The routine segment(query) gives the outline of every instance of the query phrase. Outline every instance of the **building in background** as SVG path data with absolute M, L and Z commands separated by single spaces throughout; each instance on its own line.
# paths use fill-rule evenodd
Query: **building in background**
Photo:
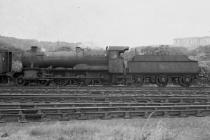
M 210 45 L 210 36 L 207 36 L 203 37 L 192 37 L 182 38 L 178 38 L 174 39 L 174 46 L 180 46 L 189 48 L 193 48 L 192 49 L 197 47 L 202 46 Z

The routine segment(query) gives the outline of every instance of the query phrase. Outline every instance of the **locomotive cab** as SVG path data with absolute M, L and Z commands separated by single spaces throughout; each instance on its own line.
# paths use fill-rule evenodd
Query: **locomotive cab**
M 122 56 L 123 53 L 129 49 L 129 47 L 123 46 L 109 46 L 107 51 L 108 55 L 108 60 L 109 60 L 108 64 L 108 68 L 110 73 L 122 73 L 120 74 L 124 73 L 125 70 L 124 59 Z
M 124 57 L 122 55 L 125 51 L 129 49 L 129 47 L 117 46 L 109 46 L 107 50 L 108 64 L 108 70 L 111 76 L 111 82 L 112 84 L 116 84 L 119 85 L 124 84 L 125 80 L 125 72 Z

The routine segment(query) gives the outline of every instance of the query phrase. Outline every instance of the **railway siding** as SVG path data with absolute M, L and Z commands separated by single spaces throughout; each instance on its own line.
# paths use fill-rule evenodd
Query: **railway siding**
M 54 107 L 26 109 L 21 108 L 5 109 L 0 109 L 1 115 L 0 114 L 0 119 L 2 122 L 9 121 L 30 121 L 34 120 L 38 121 L 49 120 L 55 120 L 53 119 L 59 120 L 82 119 L 101 119 L 122 118 L 144 117 L 144 118 L 153 113 L 152 116 L 155 117 L 176 117 L 199 116 L 203 116 L 210 115 L 210 105 L 169 105 L 159 106 L 153 105 L 150 105 L 146 106 L 108 106 L 92 107 L 88 106 L 84 107 Z
M 109 87 L 100 89 L 100 88 L 93 89 L 93 87 L 85 89 L 83 88 L 79 89 L 75 88 L 43 88 L 37 89 L 28 87 L 21 92 L 22 87 L 20 88 L 13 88 L 9 89 L 3 88 L 0 91 L 0 122 L 17 121 L 21 122 L 34 121 L 61 120 L 82 119 L 100 119 L 123 118 L 130 118 L 141 117 L 145 118 L 150 115 L 154 117 L 175 117 L 198 116 L 205 116 L 210 115 L 210 103 L 209 88 L 198 89 L 194 88 L 185 89 L 183 88 L 178 89 L 172 88 L 173 89 L 167 88 L 162 89 L 156 88 L 147 88 L 143 89 L 135 88 L 119 88 Z

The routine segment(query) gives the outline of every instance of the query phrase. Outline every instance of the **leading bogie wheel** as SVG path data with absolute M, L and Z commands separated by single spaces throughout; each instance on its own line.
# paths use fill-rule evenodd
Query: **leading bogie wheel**
M 16 78 L 16 85 L 20 86 L 24 86 L 26 83 L 27 82 L 23 79 L 22 75 L 21 77 Z

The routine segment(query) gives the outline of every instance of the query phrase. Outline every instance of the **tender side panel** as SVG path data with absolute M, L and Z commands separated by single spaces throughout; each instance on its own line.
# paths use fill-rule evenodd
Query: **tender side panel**
M 131 73 L 199 73 L 200 69 L 198 66 L 197 62 L 135 62 L 131 61 L 129 62 L 128 63 L 128 72 Z

